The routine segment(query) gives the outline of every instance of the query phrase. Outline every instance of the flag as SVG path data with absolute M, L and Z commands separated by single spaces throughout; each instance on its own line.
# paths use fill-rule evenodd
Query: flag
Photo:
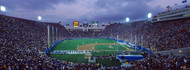
M 186 3 L 187 1 L 188 0 L 183 0 L 182 3 Z

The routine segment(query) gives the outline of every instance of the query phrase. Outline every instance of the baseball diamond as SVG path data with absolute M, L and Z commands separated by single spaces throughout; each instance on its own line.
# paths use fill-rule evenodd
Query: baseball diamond
M 86 51 L 91 51 L 91 56 L 99 57 L 102 56 L 110 56 L 112 54 L 116 54 L 118 52 L 135 52 L 135 50 L 126 45 L 117 44 L 117 41 L 108 39 L 84 39 L 80 38 L 82 39 L 68 39 L 61 42 L 57 44 L 52 48 L 51 52 L 58 51 L 71 51 L 76 52 L 75 50 L 81 51 L 85 50 Z M 51 54 L 50 56 L 53 58 L 57 58 L 57 59 L 66 61 L 75 62 L 87 63 L 88 62 L 86 57 L 88 56 L 85 56 L 90 54 Z M 120 65 L 120 62 L 119 61 L 115 61 L 114 60 L 115 64 L 110 64 L 116 66 Z M 98 61 L 102 61 L 101 59 L 97 59 Z M 109 59 L 107 62 L 109 63 Z M 108 66 L 110 65 L 108 64 L 107 64 Z M 81 57 L 78 57 L 79 56 Z

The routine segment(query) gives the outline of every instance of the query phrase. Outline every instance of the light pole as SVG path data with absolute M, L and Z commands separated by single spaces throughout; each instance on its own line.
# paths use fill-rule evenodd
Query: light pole
M 136 50 L 137 42 L 136 33 L 135 36 L 135 52 Z
M 144 50 L 142 49 L 143 45 L 143 40 L 144 42 L 143 38 L 143 34 L 141 37 L 142 41 L 141 39 L 141 50 Z
M 117 34 L 117 54 L 118 52 L 118 38 L 119 36 Z

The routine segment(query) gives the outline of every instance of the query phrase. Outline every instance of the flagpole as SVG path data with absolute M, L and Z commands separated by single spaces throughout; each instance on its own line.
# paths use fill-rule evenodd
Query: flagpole
M 118 34 L 117 36 L 117 54 L 118 52 Z
M 133 42 L 132 38 L 133 40 L 133 35 L 131 33 L 131 41 L 129 42 L 133 43 L 132 40 Z
M 136 34 L 135 37 L 135 52 L 136 50 L 136 43 L 137 39 L 136 38 Z
M 52 27 L 52 39 L 53 37 L 52 41 L 52 45 L 54 42 L 54 27 Z
M 47 29 L 47 34 L 48 32 L 47 36 L 48 34 L 48 39 L 47 37 L 48 41 L 48 49 L 50 46 L 50 28 L 48 24 Z
M 55 40 L 58 41 L 57 32 L 58 34 L 57 30 L 57 26 L 56 28 L 56 36 Z
M 141 45 L 142 43 L 141 47 L 141 50 L 144 50 L 142 49 L 143 45 L 143 36 L 142 34 L 142 38 L 141 42 L 142 40 Z

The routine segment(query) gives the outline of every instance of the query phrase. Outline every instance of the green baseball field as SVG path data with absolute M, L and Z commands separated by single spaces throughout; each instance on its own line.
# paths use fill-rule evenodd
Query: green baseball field
M 88 63 L 88 59 L 87 57 L 93 56 L 97 57 L 106 56 L 111 56 L 109 55 L 114 54 L 118 52 L 135 52 L 133 51 L 135 50 L 130 48 L 126 45 L 117 44 L 117 41 L 108 39 L 67 39 L 69 40 L 65 40 L 59 43 L 52 48 L 51 52 L 56 51 L 61 51 L 68 50 L 66 51 L 80 50 L 84 50 L 91 51 L 91 54 L 51 54 L 50 57 L 65 61 L 73 62 L 84 63 Z M 102 59 L 98 58 L 97 60 L 96 58 L 96 63 L 99 63 L 106 66 L 120 66 L 121 64 L 118 60 Z

